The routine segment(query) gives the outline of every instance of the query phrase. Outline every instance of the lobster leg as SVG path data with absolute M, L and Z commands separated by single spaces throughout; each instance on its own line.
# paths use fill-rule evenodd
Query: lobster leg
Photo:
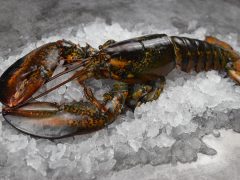
M 125 99 L 127 98 L 128 92 L 128 86 L 126 83 L 120 82 L 115 82 L 113 90 L 109 93 L 105 93 L 104 96 L 104 103 L 99 102 L 95 97 L 92 92 L 90 88 L 86 87 L 84 83 L 79 82 L 83 87 L 86 98 L 88 99 L 90 103 L 96 106 L 99 110 L 107 115 L 109 119 L 115 119 L 117 115 L 119 115 L 121 112 L 125 103 Z M 106 94 L 109 95 L 107 99 L 106 97 Z
M 160 77 L 160 79 L 156 81 L 152 81 L 148 83 L 145 84 L 135 85 L 134 86 L 130 88 L 129 93 L 126 104 L 133 110 L 135 109 L 135 107 L 139 106 L 144 103 L 152 101 L 158 99 L 158 98 L 163 90 L 165 83 L 165 79 L 164 77 Z

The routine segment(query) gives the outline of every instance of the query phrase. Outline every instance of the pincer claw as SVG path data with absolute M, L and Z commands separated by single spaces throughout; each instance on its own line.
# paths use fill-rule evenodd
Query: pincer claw
M 55 104 L 57 103 L 37 102 L 27 104 L 17 109 L 3 108 L 3 116 L 8 123 L 17 129 L 25 133 L 38 137 L 52 139 L 60 138 L 80 133 L 83 133 L 88 130 L 89 123 L 93 121 L 93 117 L 97 118 L 100 115 L 97 109 L 89 103 L 83 102 L 61 105 L 62 106 Z M 101 124 L 103 121 L 99 120 L 99 121 L 92 129 L 92 130 L 101 128 Z

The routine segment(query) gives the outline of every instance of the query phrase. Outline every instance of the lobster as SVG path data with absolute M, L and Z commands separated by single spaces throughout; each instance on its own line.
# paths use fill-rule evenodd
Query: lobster
M 165 82 L 165 76 L 175 68 L 179 68 L 183 71 L 188 72 L 195 70 L 196 72 L 212 70 L 216 70 L 220 71 L 225 70 L 232 79 L 240 84 L 240 55 L 228 44 L 213 37 L 207 37 L 204 41 L 185 37 L 169 36 L 162 34 L 152 34 L 117 42 L 113 40 L 109 40 L 97 49 L 92 48 L 88 43 L 84 48 L 69 41 L 63 40 L 46 44 L 32 51 L 28 54 L 18 60 L 3 73 L 0 79 L 0 101 L 4 106 L 2 112 L 3 116 L 8 123 L 22 132 L 35 136 L 46 138 L 61 138 L 67 136 L 84 133 L 88 133 L 102 128 L 113 122 L 122 111 L 127 107 L 131 108 L 132 110 L 143 103 L 155 100 L 158 98 L 163 90 Z M 35 100 L 56 89 L 62 85 L 73 80 L 77 80 L 84 90 L 84 93 L 88 101 L 73 102 L 66 104 L 59 104 L 48 102 L 36 102 Z M 99 101 L 93 94 L 91 88 L 86 86 L 85 81 L 91 78 L 100 79 L 113 79 L 115 82 L 112 90 L 103 95 L 103 100 Z M 45 84 L 64 74 L 75 70 L 76 72 L 66 80 L 43 93 L 34 97 L 34 93 Z M 53 73 L 61 60 L 66 69 L 53 77 Z

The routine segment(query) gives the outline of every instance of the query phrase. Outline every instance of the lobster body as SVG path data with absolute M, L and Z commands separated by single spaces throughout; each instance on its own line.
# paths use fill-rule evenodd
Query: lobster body
M 114 121 L 121 112 L 127 106 L 133 109 L 141 104 L 157 99 L 162 92 L 165 82 L 164 77 L 176 67 L 186 72 L 193 70 L 197 72 L 211 70 L 226 70 L 231 78 L 240 83 L 240 56 L 227 44 L 215 38 L 210 37 L 203 41 L 184 37 L 168 36 L 164 34 L 153 34 L 117 42 L 110 40 L 98 48 L 99 50 L 94 49 L 88 45 L 84 48 L 67 41 L 58 41 L 44 45 L 33 51 L 16 62 L 5 71 L 0 79 L 0 100 L 6 107 L 3 108 L 3 116 L 14 127 L 26 133 L 40 137 L 51 138 L 58 138 L 78 133 L 89 132 L 101 128 Z M 57 105 L 52 103 L 42 103 L 30 102 L 37 98 L 30 98 L 41 86 L 57 77 L 52 77 L 53 72 L 61 60 L 64 60 L 64 64 L 68 64 L 73 65 L 72 69 L 70 68 L 56 76 L 78 69 L 76 73 L 67 80 L 37 97 L 40 97 L 62 85 L 72 80 L 77 79 L 80 85 L 84 87 L 84 92 L 89 102 L 86 103 L 81 101 L 70 104 Z M 105 78 L 116 80 L 115 86 L 112 91 L 104 94 L 104 100 L 101 102 L 95 98 L 90 88 L 86 87 L 84 82 L 90 78 L 100 79 Z M 77 64 L 74 68 L 74 62 Z
M 126 82 L 130 84 L 141 83 L 159 78 L 161 76 L 165 76 L 176 67 L 186 72 L 189 72 L 194 69 L 196 72 L 212 70 L 223 70 L 231 59 L 230 53 L 227 49 L 208 43 L 209 42 L 184 37 L 168 36 L 164 34 L 154 34 L 127 40 L 111 44 L 102 50 L 111 57 L 108 66 L 111 79 L 112 78 Z
M 226 66 L 226 65 L 231 59 L 230 53 L 228 50 L 214 44 L 211 44 L 206 41 L 202 41 L 197 39 L 192 39 L 184 37 L 179 37 L 173 36 L 169 38 L 171 39 L 171 41 L 175 48 L 175 55 L 176 55 L 175 59 L 177 67 L 178 67 L 183 71 L 188 72 L 192 70 L 195 70 L 196 72 L 212 70 L 223 70 Z
M 112 77 L 118 77 L 122 81 L 129 83 L 135 83 L 144 82 L 156 79 L 160 76 L 164 76 L 168 74 L 171 70 L 175 68 L 175 58 L 174 47 L 172 43 L 166 35 L 162 34 L 153 34 L 155 35 L 150 35 L 119 42 L 113 44 L 109 46 L 105 49 L 103 51 L 110 55 L 111 59 L 109 63 L 110 75 Z

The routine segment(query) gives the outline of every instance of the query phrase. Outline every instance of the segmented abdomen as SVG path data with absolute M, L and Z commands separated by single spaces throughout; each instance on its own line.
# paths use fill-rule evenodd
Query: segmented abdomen
M 216 70 L 220 70 L 224 69 L 229 58 L 226 51 L 222 48 L 218 46 L 211 44 L 208 43 L 208 42 L 195 39 L 192 39 L 184 37 L 180 37 L 172 36 L 170 38 L 173 44 L 175 49 L 176 59 L 176 65 L 183 71 L 188 72 L 192 70 L 195 70 L 196 72 L 212 70 L 212 69 Z

